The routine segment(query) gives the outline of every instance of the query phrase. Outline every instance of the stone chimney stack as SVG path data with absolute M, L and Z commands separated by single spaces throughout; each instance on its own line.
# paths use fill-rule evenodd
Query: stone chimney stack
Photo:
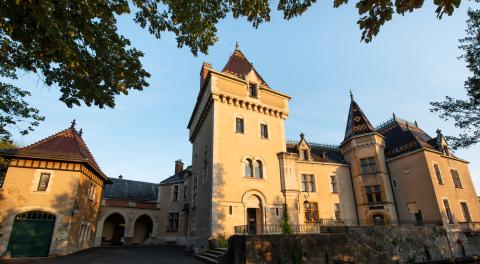
M 212 65 L 210 63 L 206 62 L 204 62 L 202 66 L 202 68 L 200 74 L 200 89 L 201 89 L 203 85 L 205 80 L 207 77 L 209 70 L 213 69 L 212 68 Z
M 181 159 L 177 160 L 175 162 L 175 174 L 179 173 L 183 171 L 183 167 L 184 165 Z

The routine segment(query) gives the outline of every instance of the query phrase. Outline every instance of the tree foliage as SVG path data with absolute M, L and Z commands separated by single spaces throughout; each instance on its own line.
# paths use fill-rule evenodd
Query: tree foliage
M 471 76 L 465 81 L 464 86 L 467 92 L 467 99 L 457 99 L 447 96 L 443 102 L 433 102 L 431 111 L 439 113 L 441 118 L 447 120 L 452 119 L 456 127 L 460 128 L 463 132 L 456 136 L 448 136 L 447 138 L 455 149 L 468 147 L 480 142 L 480 10 L 469 9 L 467 22 L 466 37 L 460 40 L 461 45 L 458 47 L 465 52 L 459 58 L 465 61 L 470 72 Z
M 117 32 L 117 17 L 134 12 L 134 21 L 158 38 L 165 32 L 171 32 L 175 34 L 178 47 L 187 46 L 194 55 L 208 52 L 208 48 L 217 41 L 217 24 L 229 14 L 236 18 L 244 17 L 256 28 L 262 23 L 270 21 L 270 15 L 274 1 L 264 0 L 92 0 L 76 1 L 64 0 L 0 0 L 0 79 L 16 79 L 19 72 L 35 73 L 48 86 L 55 86 L 61 91 L 60 100 L 70 107 L 81 105 L 104 107 L 115 107 L 115 95 L 126 94 L 131 90 L 141 90 L 148 86 L 147 80 L 150 75 L 143 67 L 140 61 L 143 53 L 131 46 L 131 41 Z M 357 0 L 356 5 L 360 16 L 357 23 L 362 31 L 361 41 L 370 42 L 385 22 L 391 20 L 394 13 L 403 14 L 410 12 L 422 6 L 424 0 Z M 28 106 L 25 101 L 15 101 L 24 104 L 23 108 L 15 108 L 15 104 L 4 104 L 4 108 L 0 110 L 0 116 L 10 120 L 0 124 L 0 137 L 11 138 L 4 124 L 16 125 L 21 121 L 15 117 L 20 117 L 29 124 L 24 132 L 28 132 L 42 120 L 36 109 Z M 304 14 L 317 0 L 279 0 L 277 8 L 287 20 Z M 434 0 L 437 16 L 441 18 L 443 14 L 451 15 L 455 8 L 459 6 L 461 0 Z M 27 88 L 22 89 L 5 83 L 0 83 L 1 94 L 8 97 L 8 93 L 13 93 L 12 97 L 19 99 L 28 95 Z M 334 0 L 333 6 L 337 7 L 347 4 L 347 0 Z

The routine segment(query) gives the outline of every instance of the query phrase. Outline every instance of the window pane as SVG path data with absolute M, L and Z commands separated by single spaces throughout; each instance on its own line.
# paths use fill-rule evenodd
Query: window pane
M 261 124 L 260 127 L 261 133 L 261 137 L 264 138 L 268 138 L 268 126 L 265 124 Z
M 249 159 L 247 159 L 245 163 L 245 177 L 253 177 L 253 168 L 252 161 Z
M 470 215 L 467 203 L 463 202 L 459 203 L 461 204 L 462 211 L 464 216 L 464 220 L 467 222 L 471 222 L 472 221 L 471 219 L 471 215 Z
M 309 191 L 311 192 L 315 192 L 315 182 L 314 175 L 309 175 Z
M 440 169 L 438 164 L 434 164 L 434 168 L 437 180 L 439 184 L 443 184 L 443 180 L 441 174 Z
M 38 186 L 37 191 L 46 191 L 49 182 L 50 174 L 46 173 L 42 173 L 40 177 L 40 178 Z
M 257 97 L 257 86 L 254 84 L 250 84 L 249 87 L 249 93 L 251 97 Z
M 241 118 L 236 118 L 236 132 L 240 133 L 244 133 L 244 120 Z
M 257 160 L 255 164 L 255 177 L 258 178 L 263 178 L 263 166 L 261 161 Z

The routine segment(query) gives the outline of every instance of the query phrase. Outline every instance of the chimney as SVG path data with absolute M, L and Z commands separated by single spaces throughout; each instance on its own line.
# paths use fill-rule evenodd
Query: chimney
M 175 174 L 179 173 L 183 171 L 183 167 L 184 165 L 181 159 L 177 160 L 175 162 Z
M 200 89 L 201 89 L 204 83 L 205 79 L 206 79 L 209 72 L 212 68 L 212 65 L 210 63 L 206 62 L 204 62 L 202 66 L 202 68 L 200 74 Z
M 123 179 L 123 176 L 121 175 L 118 176 L 119 179 Z

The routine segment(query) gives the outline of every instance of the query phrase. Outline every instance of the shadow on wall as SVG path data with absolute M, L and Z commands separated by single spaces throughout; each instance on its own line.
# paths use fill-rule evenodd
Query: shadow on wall
M 211 222 L 212 226 L 212 234 L 213 242 L 218 244 L 219 241 L 225 240 L 225 232 L 218 232 L 225 229 L 225 219 L 226 218 L 224 205 L 221 204 L 217 201 L 221 201 L 225 198 L 224 189 L 225 182 L 224 179 L 224 174 L 225 172 L 222 163 L 213 163 L 212 184 L 212 209 L 214 218 Z M 212 246 L 218 246 L 217 244 Z
M 88 200 L 87 194 L 88 188 L 87 183 L 81 181 L 72 183 L 68 186 L 59 186 L 55 181 L 49 182 L 51 189 L 46 192 L 54 192 L 61 188 L 62 190 L 59 194 L 47 195 L 51 199 L 43 200 L 36 200 L 36 195 L 46 196 L 43 194 L 32 192 L 30 188 L 26 190 L 21 190 L 16 187 L 15 183 L 7 180 L 9 185 L 4 185 L 0 192 L 0 204 L 8 209 L 0 216 L 0 229 L 3 237 L 0 237 L 0 242 L 5 243 L 4 247 L 0 247 L 1 250 L 8 249 L 11 255 L 16 255 L 13 251 L 21 249 L 22 256 L 28 256 L 34 252 L 38 252 L 38 247 L 46 247 L 47 254 L 66 254 L 80 250 L 93 243 L 95 231 L 95 222 L 98 211 L 92 208 L 93 201 Z M 54 222 L 46 232 L 44 226 L 38 223 L 46 214 L 35 213 L 29 214 L 28 219 L 17 219 L 15 217 L 28 212 L 46 212 L 54 215 Z M 80 234 L 81 229 L 80 225 L 82 221 L 93 223 L 84 231 L 85 235 L 81 237 Z M 24 246 L 30 244 L 31 250 Z M 90 235 L 85 231 L 90 230 Z M 90 241 L 85 241 L 87 237 Z

